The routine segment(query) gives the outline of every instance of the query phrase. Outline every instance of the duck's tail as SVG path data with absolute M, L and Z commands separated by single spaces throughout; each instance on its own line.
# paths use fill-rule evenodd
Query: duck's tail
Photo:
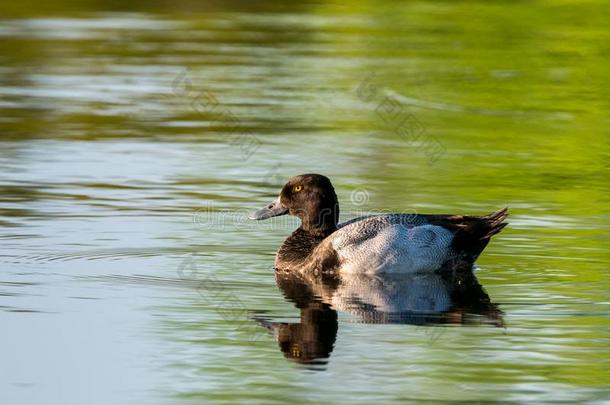
M 455 228 L 455 234 L 453 244 L 454 249 L 458 252 L 465 254 L 467 259 L 473 261 L 477 258 L 487 245 L 491 238 L 503 230 L 508 224 L 505 220 L 508 215 L 508 208 L 504 208 L 485 216 L 458 216 L 451 219 Z
M 487 230 L 485 234 L 479 238 L 482 240 L 489 239 L 493 236 L 502 231 L 502 229 L 508 225 L 508 223 L 504 222 L 508 215 L 508 206 L 502 209 L 485 216 L 479 218 L 485 223 Z

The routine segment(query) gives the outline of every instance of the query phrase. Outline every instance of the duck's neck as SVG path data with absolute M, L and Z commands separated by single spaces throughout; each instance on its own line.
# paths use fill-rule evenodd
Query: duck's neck
M 296 214 L 301 220 L 301 225 L 299 229 L 313 237 L 320 237 L 324 238 L 329 235 L 337 229 L 337 225 L 339 218 L 339 206 L 335 192 L 321 196 L 316 202 Z
M 301 226 L 296 230 L 285 240 L 277 254 L 275 262 L 276 268 L 284 269 L 302 266 L 307 263 L 311 255 L 319 244 L 328 236 L 337 230 L 337 225 L 339 218 L 339 205 L 335 192 L 331 188 L 330 192 L 319 195 L 318 198 L 311 199 L 303 209 L 290 213 L 301 219 Z
M 277 254 L 275 263 L 277 268 L 295 267 L 306 262 L 313 251 L 325 238 L 336 230 L 336 226 L 321 228 L 316 228 L 313 232 L 301 226 L 296 230 L 284 241 Z

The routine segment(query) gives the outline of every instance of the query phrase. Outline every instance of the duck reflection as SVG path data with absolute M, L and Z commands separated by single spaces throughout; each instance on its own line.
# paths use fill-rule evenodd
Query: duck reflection
M 497 305 L 493 304 L 473 273 L 472 268 L 447 269 L 432 273 L 404 275 L 361 275 L 317 276 L 300 273 L 276 271 L 276 283 L 285 295 L 300 311 L 300 323 L 275 322 L 265 319 L 258 319 L 259 323 L 273 334 L 284 356 L 297 362 L 308 365 L 325 364 L 333 349 L 338 329 L 337 311 L 347 312 L 359 323 L 393 323 L 415 325 L 466 324 L 485 323 L 499 327 L 503 325 L 502 314 Z

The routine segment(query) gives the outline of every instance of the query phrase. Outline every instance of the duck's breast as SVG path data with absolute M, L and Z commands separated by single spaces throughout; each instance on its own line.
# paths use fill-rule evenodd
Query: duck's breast
M 453 236 L 452 232 L 440 226 L 427 224 L 421 221 L 402 221 L 399 217 L 382 215 L 351 222 L 345 225 L 329 236 L 331 244 L 339 259 L 341 272 L 348 273 L 411 273 L 433 271 L 439 268 L 449 258 Z

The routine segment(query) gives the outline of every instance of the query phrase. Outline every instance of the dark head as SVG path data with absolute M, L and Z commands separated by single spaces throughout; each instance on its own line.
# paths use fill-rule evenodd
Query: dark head
M 253 214 L 250 218 L 260 220 L 287 214 L 299 217 L 302 221 L 301 228 L 308 232 L 318 234 L 327 234 L 335 232 L 339 217 L 339 206 L 336 194 L 330 181 L 327 177 L 317 174 L 303 174 L 290 179 L 282 189 L 277 199 L 266 207 Z

